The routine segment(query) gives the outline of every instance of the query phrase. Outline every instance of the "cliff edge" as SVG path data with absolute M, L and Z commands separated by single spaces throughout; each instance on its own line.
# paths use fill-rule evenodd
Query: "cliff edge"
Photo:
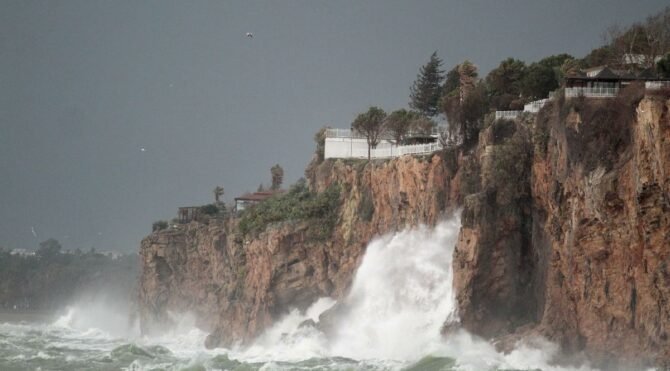
M 608 368 L 666 364 L 670 358 L 670 212 L 670 102 L 663 96 L 643 96 L 639 88 L 632 86 L 615 99 L 560 99 L 544 108 L 536 117 L 525 124 L 499 122 L 480 136 L 479 150 L 482 165 L 481 192 L 466 197 L 463 215 L 463 225 L 454 259 L 455 281 L 462 324 L 471 331 L 489 338 L 509 336 L 514 339 L 533 334 L 542 335 L 558 343 L 568 352 L 585 352 L 597 365 Z M 500 179 L 519 179 L 512 189 Z

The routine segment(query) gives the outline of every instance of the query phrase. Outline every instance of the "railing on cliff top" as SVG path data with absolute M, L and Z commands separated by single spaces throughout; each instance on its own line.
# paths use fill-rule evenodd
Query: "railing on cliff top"
M 552 99 L 550 98 L 547 98 L 543 99 L 530 102 L 525 105 L 524 106 L 524 112 L 528 112 L 535 113 L 539 112 L 540 109 Z
M 330 128 L 326 130 L 326 137 L 329 138 L 352 138 L 365 139 L 365 136 L 350 129 Z
M 326 138 L 345 138 L 360 139 L 364 139 L 367 137 L 365 135 L 350 129 L 328 128 L 326 131 Z M 416 137 L 418 136 L 422 137 L 429 136 L 438 137 L 441 131 L 446 129 L 441 127 L 433 127 L 430 132 L 424 131 L 408 131 L 405 135 L 405 137 Z M 383 133 L 380 135 L 380 139 L 387 140 L 393 139 L 389 133 Z
M 514 119 L 518 117 L 524 111 L 518 110 L 510 110 L 506 111 L 496 111 L 495 114 L 495 119 Z
M 434 143 L 412 145 L 394 146 L 384 148 L 380 148 L 372 149 L 370 153 L 371 158 L 386 158 L 397 157 L 410 154 L 417 155 L 425 154 L 429 154 L 442 149 L 442 147 L 439 142 Z
M 670 80 L 664 80 L 662 81 L 646 81 L 645 84 L 645 88 L 651 90 L 670 89 Z
M 565 97 L 577 97 L 581 96 L 593 98 L 608 98 L 617 96 L 619 89 L 618 87 L 566 87 L 565 90 Z

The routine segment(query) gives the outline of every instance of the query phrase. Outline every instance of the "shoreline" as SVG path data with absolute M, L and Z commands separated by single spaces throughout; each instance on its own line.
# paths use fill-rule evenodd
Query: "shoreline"
M 58 311 L 21 310 L 0 309 L 0 323 L 18 323 L 23 322 L 40 323 L 48 323 L 54 321 L 58 315 Z

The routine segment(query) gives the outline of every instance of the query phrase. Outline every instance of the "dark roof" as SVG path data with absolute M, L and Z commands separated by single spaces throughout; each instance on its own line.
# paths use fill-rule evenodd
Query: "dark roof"
M 247 193 L 241 196 L 235 197 L 235 200 L 250 201 L 261 201 L 266 199 L 278 193 L 283 193 L 283 191 L 268 191 L 264 192 L 261 192 Z
M 654 79 L 658 79 L 658 75 L 650 68 L 647 68 L 639 73 L 637 77 L 640 79 L 648 79 L 652 80 Z
M 594 76 L 589 77 L 582 71 L 576 74 L 566 76 L 565 78 L 571 80 L 593 80 L 591 81 L 608 80 L 655 80 L 659 79 L 657 74 L 652 69 L 646 69 L 636 74 L 634 74 L 625 70 L 615 70 L 605 66 L 600 66 L 585 70 L 585 71 L 602 69 L 599 73 Z
M 613 71 L 607 67 L 605 67 L 593 78 L 600 79 L 616 79 L 621 78 L 621 75 L 617 74 Z
M 198 209 L 201 207 L 199 206 L 183 206 L 185 207 L 181 207 L 177 208 L 180 210 L 187 209 Z

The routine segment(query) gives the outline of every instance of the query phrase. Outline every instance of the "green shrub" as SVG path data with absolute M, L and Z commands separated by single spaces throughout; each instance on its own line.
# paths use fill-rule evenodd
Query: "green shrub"
M 369 189 L 362 193 L 362 197 L 359 203 L 358 208 L 358 213 L 363 221 L 367 222 L 371 221 L 374 214 L 375 210 L 374 204 L 372 200 L 372 196 Z
M 461 194 L 464 196 L 475 193 L 479 192 L 481 184 L 480 177 L 480 165 L 478 161 L 474 155 L 469 155 L 463 162 L 462 172 L 461 177 Z
M 456 173 L 458 169 L 458 155 L 459 153 L 457 147 L 446 147 L 441 153 L 443 162 L 446 169 L 452 175 Z
M 578 101 L 574 109 L 580 114 L 581 122 L 578 128 L 566 127 L 566 136 L 568 147 L 568 159 L 573 164 L 582 164 L 585 171 L 589 172 L 601 166 L 608 171 L 612 169 L 621 156 L 629 147 L 632 140 L 632 129 L 636 116 L 636 109 L 644 94 L 644 86 L 639 83 L 634 83 L 620 90 L 619 95 L 613 99 L 573 99 Z
M 152 231 L 155 232 L 169 228 L 168 227 L 168 222 L 164 220 L 160 220 L 155 222 L 152 224 Z
M 531 144 L 527 139 L 523 132 L 517 131 L 514 135 L 503 143 L 494 147 L 492 155 L 491 174 L 491 183 L 495 188 L 497 192 L 497 204 L 507 204 L 515 200 L 530 196 L 529 184 L 531 163 Z
M 299 181 L 286 193 L 274 196 L 242 212 L 239 224 L 239 230 L 243 236 L 255 235 L 265 230 L 269 224 L 286 221 L 310 221 L 310 235 L 318 239 L 328 238 L 337 222 L 339 204 L 340 186 L 335 184 L 328 187 L 324 192 L 318 193 L 310 191 L 304 181 Z
M 550 125 L 554 109 L 553 108 L 553 102 L 552 102 L 541 109 L 538 113 L 533 127 L 532 138 L 535 152 L 539 154 L 540 156 L 545 157 L 547 153 L 550 136 Z
M 206 215 L 213 216 L 218 214 L 220 210 L 218 206 L 214 204 L 209 204 L 207 205 L 202 206 L 199 208 L 199 212 L 204 215 Z

